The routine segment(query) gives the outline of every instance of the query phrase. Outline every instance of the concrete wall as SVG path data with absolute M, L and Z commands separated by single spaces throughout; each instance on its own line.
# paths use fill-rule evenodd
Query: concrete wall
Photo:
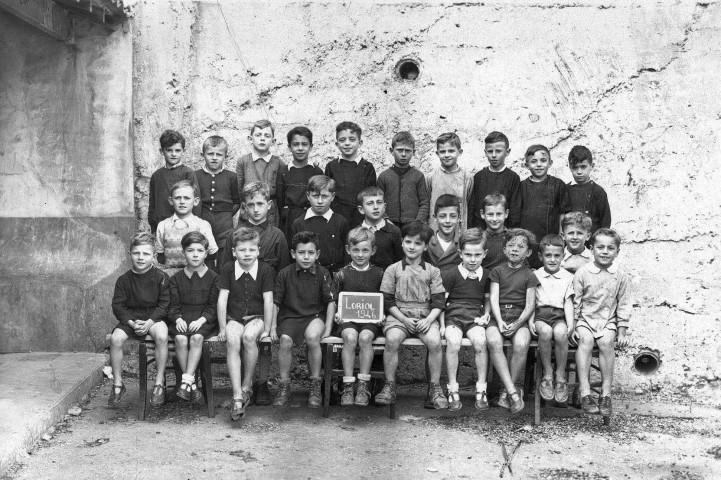
M 110 33 L 80 25 L 75 46 L 64 44 L 4 12 L 0 12 L 0 180 L 0 309 L 0 353 L 34 350 L 78 350 L 99 351 L 104 348 L 104 337 L 114 323 L 109 306 L 115 279 L 128 265 L 125 245 L 135 226 L 133 207 L 133 170 L 130 135 L 132 72 L 132 34 L 121 31 Z
M 419 139 L 415 163 L 426 173 L 436 166 L 434 138 L 444 131 L 457 131 L 463 142 L 462 166 L 474 172 L 484 166 L 483 139 L 490 130 L 502 130 L 511 137 L 511 167 L 525 177 L 521 156 L 529 144 L 541 142 L 550 147 L 555 161 L 551 173 L 569 181 L 571 177 L 563 162 L 573 144 L 587 144 L 598 160 L 594 178 L 608 191 L 616 227 L 623 236 L 622 262 L 634 277 L 633 347 L 619 355 L 619 386 L 649 388 L 662 383 L 669 386 L 699 385 L 695 393 L 717 395 L 721 365 L 718 258 L 721 195 L 717 189 L 721 98 L 718 74 L 721 70 L 721 6 L 717 2 L 691 3 L 563 2 L 465 3 L 345 2 L 152 2 L 139 4 L 134 22 L 134 100 L 136 191 L 139 219 L 145 219 L 148 176 L 161 164 L 156 141 L 163 128 L 175 127 L 189 138 L 188 163 L 198 168 L 200 144 L 208 134 L 222 134 L 231 141 L 230 166 L 248 150 L 247 131 L 255 119 L 270 118 L 277 127 L 276 153 L 290 159 L 283 137 L 291 125 L 307 125 L 316 133 L 313 161 L 322 165 L 334 153 L 334 125 L 341 120 L 355 120 L 364 128 L 363 152 L 380 171 L 392 164 L 387 150 L 392 134 L 407 128 Z M 657 375 L 647 379 L 631 372 L 632 356 L 644 348 L 659 349 L 663 363 Z M 421 72 L 416 82 L 400 82 L 394 75 L 395 64 L 407 55 L 419 60 Z M 418 377 L 421 370 L 401 368 L 404 378 Z

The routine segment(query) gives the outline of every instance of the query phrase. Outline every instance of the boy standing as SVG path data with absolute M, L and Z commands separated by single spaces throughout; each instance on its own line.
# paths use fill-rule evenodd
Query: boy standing
M 238 161 L 236 169 L 238 189 L 241 193 L 247 183 L 254 182 L 260 182 L 268 185 L 270 197 L 270 209 L 268 215 L 269 224 L 277 227 L 279 224 L 276 197 L 276 185 L 277 175 L 281 166 L 284 165 L 280 158 L 274 155 L 269 151 L 275 142 L 273 125 L 267 120 L 258 120 L 251 128 L 248 139 L 252 145 L 252 152 L 241 157 Z
M 429 216 L 430 202 L 428 193 L 423 173 L 409 165 L 415 151 L 415 140 L 409 132 L 399 132 L 393 137 L 390 151 L 394 158 L 394 165 L 380 174 L 378 178 L 378 185 L 385 193 L 388 217 L 402 230 L 403 224 L 417 220 L 426 223 Z
M 484 197 L 482 204 L 481 216 L 486 226 L 486 245 L 487 253 L 483 259 L 482 266 L 489 271 L 506 261 L 506 257 L 504 253 L 505 239 L 507 230 L 505 223 L 509 213 L 506 199 L 502 194 L 494 193 Z
M 240 199 L 238 191 L 237 175 L 230 171 L 224 169 L 224 163 L 227 158 L 228 145 L 225 139 L 219 136 L 212 136 L 207 138 L 203 144 L 202 156 L 205 162 L 202 168 L 195 171 L 195 175 L 199 186 L 201 211 L 200 218 L 207 221 L 211 227 L 214 239 L 219 247 L 217 258 L 222 258 L 227 234 L 233 231 L 233 218 L 240 208 Z M 221 264 L 219 262 L 216 270 L 220 269 Z
M 332 274 L 344 266 L 345 254 L 344 245 L 348 230 L 348 224 L 345 218 L 335 213 L 330 207 L 335 195 L 336 182 L 324 175 L 319 175 L 311 178 L 308 183 L 307 194 L 310 206 L 304 217 L 300 217 L 295 220 L 292 227 L 293 235 L 303 231 L 317 232 L 320 241 L 315 245 L 319 251 L 319 264 L 328 269 Z
M 403 256 L 401 244 L 401 230 L 389 220 L 384 218 L 386 205 L 383 191 L 377 186 L 365 188 L 358 196 L 359 210 L 363 215 L 364 219 L 361 226 L 368 229 L 374 233 L 376 250 L 370 261 L 376 266 L 384 270 L 390 265 L 400 260 Z
M 569 151 L 568 164 L 573 176 L 573 181 L 569 182 L 568 189 L 571 210 L 583 212 L 591 218 L 592 224 L 591 235 L 599 228 L 611 228 L 611 213 L 606 191 L 590 178 L 594 167 L 593 158 L 590 150 L 584 146 L 576 145 Z
M 630 295 L 630 278 L 614 262 L 618 255 L 621 241 L 620 237 L 614 230 L 602 228 L 595 232 L 591 239 L 594 261 L 579 269 L 573 280 L 575 318 L 577 322 L 574 338 L 579 342 L 576 357 L 579 379 L 579 391 L 583 410 L 588 414 L 599 413 L 605 417 L 612 414 L 611 393 L 615 360 L 614 343 L 620 347 L 628 346 L 627 332 L 632 306 Z M 599 361 L 602 382 L 599 403 L 591 396 L 590 383 L 590 365 L 594 343 L 599 347 Z
M 383 331 L 386 338 L 384 357 L 385 384 L 381 392 L 375 397 L 375 402 L 380 405 L 388 405 L 395 402 L 396 394 L 396 381 L 395 377 L 398 364 L 398 351 L 402 342 L 410 336 L 415 336 L 423 342 L 428 350 L 428 364 L 430 379 L 427 397 L 423 407 L 427 408 L 444 409 L 449 406 L 440 383 L 440 377 L 442 365 L 442 351 L 440 329 L 438 318 L 444 307 L 445 301 L 445 294 L 439 269 L 422 260 L 422 256 L 432 235 L 432 230 L 422 221 L 414 221 L 406 224 L 402 229 L 404 258 L 386 269 L 380 289 L 384 296 L 384 307 L 387 316 Z
M 456 196 L 449 194 L 438 196 L 434 209 L 434 216 L 437 221 L 438 230 L 429 241 L 428 248 L 423 258 L 443 272 L 456 267 L 461 263 L 461 259 L 456 238 L 460 214 L 460 204 L 459 200 Z
M 324 267 L 315 264 L 319 257 L 319 235 L 313 232 L 303 231 L 292 236 L 291 253 L 295 262 L 282 270 L 278 275 L 273 296 L 277 311 L 277 328 L 275 322 L 271 331 L 272 341 L 280 339 L 279 360 L 280 386 L 273 405 L 282 406 L 287 404 L 291 393 L 290 372 L 292 361 L 292 346 L 306 341 L 308 365 L 311 383 L 307 406 L 317 409 L 322 404 L 320 375 L 322 359 L 320 340 L 330 335 L 336 308 L 336 296 L 330 274 Z
M 469 201 L 468 212 L 468 228 L 474 227 L 485 228 L 485 224 L 480 214 L 481 206 L 484 198 L 489 194 L 500 193 L 506 198 L 507 208 L 509 210 L 508 225 L 511 228 L 519 227 L 520 221 L 521 201 L 520 194 L 520 176 L 506 167 L 505 162 L 510 152 L 508 137 L 501 132 L 493 131 L 485 139 L 485 154 L 489 162 L 489 166 L 476 173 L 473 179 L 473 186 Z
M 543 369 L 543 379 L 538 392 L 545 401 L 555 400 L 557 404 L 564 406 L 568 398 L 568 392 L 566 376 L 566 367 L 568 351 L 568 335 L 574 331 L 573 291 L 572 287 L 573 275 L 561 267 L 564 250 L 564 241 L 559 235 L 552 234 L 542 238 L 539 248 L 543 266 L 534 272 L 540 283 L 536 290 L 536 306 L 535 313 L 528 322 L 531 334 L 538 337 L 538 346 Z M 552 365 L 552 352 L 555 346 L 556 376 L 554 385 Z
M 282 164 L 278 171 L 276 188 L 278 209 L 280 214 L 280 227 L 289 243 L 292 237 L 292 226 L 295 220 L 304 214 L 310 205 L 307 196 L 308 181 L 311 177 L 324 174 L 317 166 L 308 164 L 309 155 L 313 145 L 313 134 L 307 127 L 295 127 L 287 133 L 288 147 L 292 154 L 294 160 L 288 165 Z
M 561 267 L 573 274 L 580 268 L 593 260 L 593 253 L 585 246 L 590 237 L 590 232 L 592 225 L 591 218 L 580 212 L 570 212 L 564 216 L 562 227 L 563 235 L 566 246 L 564 253 L 563 261 Z
M 167 203 L 171 188 L 179 181 L 187 180 L 197 186 L 196 179 L 192 169 L 182 164 L 182 158 L 185 151 L 185 139 L 179 132 L 172 130 L 166 130 L 160 137 L 160 152 L 164 158 L 165 165 L 154 172 L 150 179 L 149 189 L 148 222 L 154 235 L 159 223 L 173 214 L 172 204 Z M 200 208 L 196 207 L 194 213 L 200 215 Z
M 359 156 L 358 150 L 362 143 L 361 137 L 362 131 L 360 126 L 352 122 L 345 121 L 338 124 L 336 128 L 336 145 L 340 153 L 339 157 L 330 161 L 325 167 L 325 175 L 336 181 L 337 189 L 332 205 L 333 210 L 344 217 L 349 223 L 349 228 L 354 228 L 362 222 L 363 216 L 359 213 L 357 199 L 360 192 L 364 189 L 376 185 L 376 171 L 372 164 Z
M 473 177 L 457 164 L 458 158 L 463 152 L 459 137 L 454 133 L 444 133 L 437 138 L 436 142 L 438 155 L 441 165 L 426 177 L 427 188 L 430 196 L 430 205 L 435 205 L 439 197 L 446 194 L 452 195 L 458 198 L 460 203 L 459 225 L 458 234 L 463 233 L 467 227 L 467 210 L 473 186 Z M 431 220 L 431 227 L 436 229 L 436 218 Z

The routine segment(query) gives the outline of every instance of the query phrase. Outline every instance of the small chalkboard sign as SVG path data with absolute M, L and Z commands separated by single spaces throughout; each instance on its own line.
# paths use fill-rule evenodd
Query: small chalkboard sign
M 343 292 L 339 294 L 339 302 L 338 315 L 341 320 L 345 322 L 367 323 L 372 322 L 380 322 L 383 318 L 383 293 Z

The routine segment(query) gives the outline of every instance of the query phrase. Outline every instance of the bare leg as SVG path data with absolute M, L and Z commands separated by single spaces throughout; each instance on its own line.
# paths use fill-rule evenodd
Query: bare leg
M 342 330 L 341 335 L 343 339 L 342 361 L 345 378 L 353 376 L 355 354 L 358 338 L 358 333 L 352 328 L 346 328 Z
M 291 337 L 287 335 L 281 335 L 278 357 L 279 357 L 279 366 L 280 382 L 290 382 L 290 370 L 292 362 L 292 350 L 294 343 Z
M 601 396 L 610 396 L 612 387 L 615 358 L 615 343 L 616 331 L 606 329 L 608 330 L 604 330 L 604 336 L 597 339 L 597 343 L 599 350 L 599 365 L 601 372 L 602 381 L 601 392 Z
M 579 393 L 581 397 L 587 396 L 591 394 L 590 383 L 590 366 L 593 348 L 595 341 L 593 334 L 586 328 L 581 327 L 576 330 L 579 334 L 579 340 L 576 355 L 576 361 L 579 386 Z
M 427 332 L 417 334 L 418 338 L 425 344 L 428 350 L 428 363 L 430 379 L 430 383 L 439 384 L 442 367 L 443 356 L 440 333 L 440 329 L 436 321 Z
M 484 384 L 487 382 L 488 362 L 488 354 L 486 346 L 486 333 L 484 328 L 479 326 L 477 327 L 473 327 L 467 331 L 467 335 L 474 347 L 475 351 L 475 362 L 477 370 L 478 382 Z
M 453 325 L 446 326 L 445 337 L 447 342 L 446 347 L 446 358 L 448 381 L 448 385 L 457 385 L 457 375 L 459 360 L 458 356 L 460 350 L 463 333 L 460 329 Z
M 522 372 L 525 371 L 527 354 L 530 342 L 530 332 L 528 328 L 522 327 L 517 330 L 512 337 L 512 344 L 513 352 L 511 360 L 510 371 L 511 377 L 515 385 L 517 383 Z
M 165 385 L 165 371 L 168 354 L 168 331 L 166 323 L 162 321 L 156 323 L 150 328 L 149 333 L 154 340 L 155 344 L 156 376 L 155 385 Z
M 176 357 L 180 366 L 182 372 L 187 374 L 188 350 L 188 337 L 184 335 L 176 335 L 174 340 L 175 342 L 175 349 Z
M 233 393 L 233 399 L 242 399 L 241 371 L 242 367 L 240 354 L 241 350 L 242 337 L 245 327 L 236 321 L 228 321 L 226 327 L 227 364 Z
M 242 357 L 245 370 L 242 385 L 242 390 L 247 391 L 252 390 L 253 381 L 255 374 L 255 368 L 258 360 L 259 350 L 257 342 L 264 329 L 264 324 L 262 319 L 256 318 L 245 325 L 244 331 L 242 337 L 243 350 L 242 351 Z
M 320 318 L 316 318 L 307 326 L 304 336 L 307 347 L 307 353 L 309 372 L 311 378 L 320 378 L 320 373 L 322 365 L 322 351 L 320 343 L 321 338 L 325 329 L 325 324 Z
M 195 372 L 202 356 L 202 352 L 203 344 L 204 339 L 202 335 L 195 334 L 190 337 L 190 347 L 187 359 L 187 365 L 185 370 L 184 368 L 184 372 L 190 375 L 195 375 Z
M 400 345 L 406 338 L 405 332 L 399 328 L 392 328 L 386 332 L 386 344 L 383 357 L 384 365 L 385 378 L 387 382 L 395 382 L 395 377 L 398 364 L 398 353 Z
M 122 385 L 122 371 L 123 351 L 122 349 L 125 342 L 128 338 L 128 335 L 122 330 L 118 328 L 113 331 L 111 335 L 110 346 L 110 360 L 114 382 L 114 385 Z
M 555 348 L 556 372 L 556 380 L 560 382 L 566 382 L 566 368 L 568 353 L 568 332 L 566 322 L 558 322 L 553 328 L 553 332 Z
M 490 352 L 490 358 L 508 394 L 515 393 L 516 390 L 510 373 L 508 363 L 503 348 L 504 339 L 497 326 L 491 324 L 486 330 L 487 345 Z
M 359 361 L 360 365 L 359 372 L 361 374 L 369 374 L 371 367 L 374 355 L 373 347 L 372 343 L 375 337 L 374 333 L 368 330 L 362 330 L 359 336 L 360 351 L 359 356 Z
M 538 336 L 538 347 L 543 368 L 543 379 L 552 379 L 553 372 L 552 367 L 552 346 L 553 330 L 551 326 L 544 322 L 538 321 L 540 322 L 536 322 L 536 329 Z

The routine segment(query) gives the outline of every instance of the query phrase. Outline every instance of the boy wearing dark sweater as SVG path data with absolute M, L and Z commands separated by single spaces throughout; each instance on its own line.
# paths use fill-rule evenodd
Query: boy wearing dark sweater
M 505 166 L 506 157 L 510 154 L 509 141 L 506 135 L 500 132 L 493 131 L 485 139 L 485 154 L 489 162 L 489 166 L 476 173 L 473 179 L 473 187 L 468 206 L 468 228 L 475 227 L 485 229 L 485 224 L 480 213 L 483 200 L 488 194 L 501 193 L 506 199 L 508 212 L 508 228 L 514 228 L 520 225 L 520 176 Z
M 345 256 L 344 244 L 349 229 L 347 221 L 344 217 L 334 212 L 330 207 L 335 195 L 336 186 L 335 181 L 322 174 L 311 178 L 308 183 L 307 195 L 310 205 L 304 216 L 296 219 L 293 224 L 292 229 L 293 235 L 303 231 L 318 233 L 319 239 L 318 249 L 320 253 L 318 263 L 333 273 L 343 267 Z
M 374 167 L 370 162 L 359 156 L 358 150 L 362 143 L 361 137 L 362 131 L 360 126 L 352 122 L 345 121 L 338 124 L 336 128 L 336 144 L 340 153 L 338 158 L 330 161 L 325 167 L 325 175 L 336 181 L 337 189 L 332 205 L 333 210 L 343 216 L 349 223 L 349 228 L 354 228 L 362 223 L 363 217 L 358 208 L 358 194 L 364 189 L 376 185 L 376 172 Z
M 384 218 L 386 206 L 383 190 L 376 186 L 365 188 L 358 196 L 359 210 L 363 214 L 364 220 L 360 225 L 374 232 L 375 242 L 375 252 L 371 258 L 371 263 L 384 270 L 390 265 L 402 259 L 403 255 L 401 244 L 401 230 L 388 219 Z
M 487 252 L 483 259 L 482 267 L 490 271 L 497 266 L 503 263 L 506 259 L 504 252 L 505 236 L 507 230 L 505 223 L 509 213 L 506 198 L 501 194 L 495 193 L 486 196 L 483 200 L 481 214 L 486 226 L 485 230 L 486 234 L 486 248 Z
M 149 189 L 148 220 L 152 233 L 155 234 L 158 224 L 163 220 L 172 216 L 174 212 L 173 206 L 169 203 L 170 191 L 173 185 L 182 180 L 190 181 L 198 188 L 194 171 L 181 163 L 185 150 L 185 139 L 179 132 L 172 130 L 166 130 L 160 137 L 160 152 L 164 158 L 164 166 L 155 171 L 150 178 Z M 193 209 L 193 214 L 199 216 L 201 211 L 199 205 Z
M 415 138 L 408 132 L 399 132 L 393 137 L 390 151 L 394 158 L 394 165 L 380 174 L 377 184 L 384 192 L 387 205 L 387 215 L 400 229 L 406 223 L 418 220 L 425 223 L 428 221 L 430 209 L 430 200 L 423 172 L 409 165 L 415 151 Z
M 568 183 L 568 191 L 570 202 L 570 210 L 582 212 L 590 217 L 592 221 L 590 235 L 600 228 L 611 228 L 611 210 L 605 190 L 591 179 L 591 174 L 594 167 L 593 157 L 590 150 L 584 146 L 577 145 L 572 148 L 568 157 L 568 164 L 573 176 L 573 181 Z

